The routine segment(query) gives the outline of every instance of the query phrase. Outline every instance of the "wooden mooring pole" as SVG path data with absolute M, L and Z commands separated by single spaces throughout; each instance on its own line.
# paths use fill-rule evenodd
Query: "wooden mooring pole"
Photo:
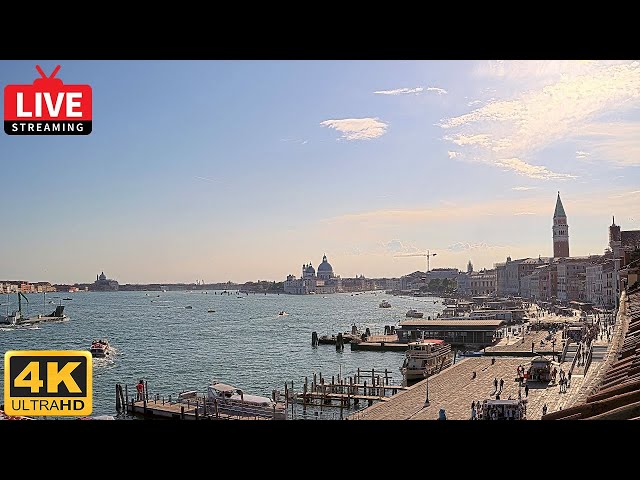
M 122 407 L 121 405 L 121 401 L 120 392 L 121 388 L 120 384 L 116 384 L 116 389 L 115 387 L 116 393 L 116 411 L 119 412 L 120 412 Z

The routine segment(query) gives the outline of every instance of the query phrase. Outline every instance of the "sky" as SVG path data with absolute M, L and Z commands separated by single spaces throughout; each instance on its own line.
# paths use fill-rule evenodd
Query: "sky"
M 283 281 L 288 274 L 300 276 L 303 262 L 317 266 L 325 253 L 337 276 L 395 277 L 426 268 L 425 252 L 434 253 L 429 266 L 465 269 L 470 259 L 476 270 L 513 258 L 552 256 L 552 218 L 558 190 L 568 217 L 571 256 L 604 253 L 613 216 L 623 230 L 640 229 L 640 63 L 636 61 L 490 61 L 208 60 L 138 61 L 0 61 L 0 86 L 31 83 L 38 77 L 37 64 L 48 74 L 61 64 L 57 77 L 67 84 L 90 84 L 93 92 L 93 132 L 85 136 L 0 136 L 0 226 L 0 278 L 59 283 L 92 282 L 100 271 L 122 283 Z

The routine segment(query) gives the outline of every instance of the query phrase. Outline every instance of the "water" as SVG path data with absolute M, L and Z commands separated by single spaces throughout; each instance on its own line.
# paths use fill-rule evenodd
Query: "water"
M 334 345 L 311 346 L 312 331 L 320 335 L 349 331 L 354 322 L 362 332 L 369 326 L 372 334 L 382 334 L 385 325 L 394 325 L 403 320 L 408 309 L 414 308 L 433 318 L 443 310 L 442 299 L 434 297 L 395 297 L 378 292 L 299 296 L 280 294 L 221 295 L 220 291 L 192 291 L 188 292 L 88 292 L 47 294 L 45 306 L 41 294 L 28 295 L 30 315 L 50 313 L 60 301 L 70 318 L 67 322 L 42 324 L 33 329 L 0 328 L 0 355 L 9 350 L 88 350 L 93 338 L 107 338 L 117 353 L 110 358 L 93 360 L 93 415 L 115 415 L 115 383 L 128 384 L 130 397 L 140 377 L 148 382 L 150 396 L 156 393 L 166 397 L 187 390 L 206 391 L 206 386 L 213 380 L 231 384 L 253 394 L 270 396 L 273 389 L 283 392 L 286 381 L 300 391 L 305 377 L 320 372 L 328 378 L 341 372 L 346 378 L 358 369 L 390 370 L 393 383 L 401 383 L 400 367 L 404 356 L 402 352 L 351 351 L 348 343 L 342 352 L 336 352 Z M 4 392 L 4 362 L 0 362 L 0 392 Z M 15 295 L 0 297 L 0 302 L 14 301 L 10 309 L 15 308 Z M 384 298 L 392 304 L 392 308 L 378 308 Z M 277 316 L 284 309 L 289 316 Z M 7 306 L 1 305 L 0 310 L 3 315 Z

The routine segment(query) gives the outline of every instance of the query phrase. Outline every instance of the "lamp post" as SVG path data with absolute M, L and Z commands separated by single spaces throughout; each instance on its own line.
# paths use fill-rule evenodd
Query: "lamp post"
M 428 380 L 429 376 L 427 371 L 425 371 L 426 381 L 426 396 L 425 401 L 423 407 L 426 407 L 430 405 L 429 396 Z

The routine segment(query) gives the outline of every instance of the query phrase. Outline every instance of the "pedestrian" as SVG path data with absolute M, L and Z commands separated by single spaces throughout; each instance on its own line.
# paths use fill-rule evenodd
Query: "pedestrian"
M 501 378 L 499 383 L 500 387 L 500 393 L 503 390 L 504 380 Z
M 144 393 L 144 382 L 141 378 L 136 386 L 137 394 L 137 401 L 143 401 Z
M 570 386 L 571 378 L 571 371 L 569 371 L 567 375 L 567 386 Z
M 535 352 L 534 351 L 534 343 L 532 340 L 531 349 L 531 353 Z
M 498 380 L 496 376 L 494 379 L 494 391 L 498 392 Z
M 542 411 L 543 416 L 546 415 L 547 411 L 547 407 L 546 402 L 543 406 Z
M 475 403 L 476 402 L 472 403 L 471 414 L 471 420 L 476 420 L 476 416 L 477 414 L 475 404 Z
M 529 388 L 528 384 L 525 384 L 525 397 L 528 398 Z

